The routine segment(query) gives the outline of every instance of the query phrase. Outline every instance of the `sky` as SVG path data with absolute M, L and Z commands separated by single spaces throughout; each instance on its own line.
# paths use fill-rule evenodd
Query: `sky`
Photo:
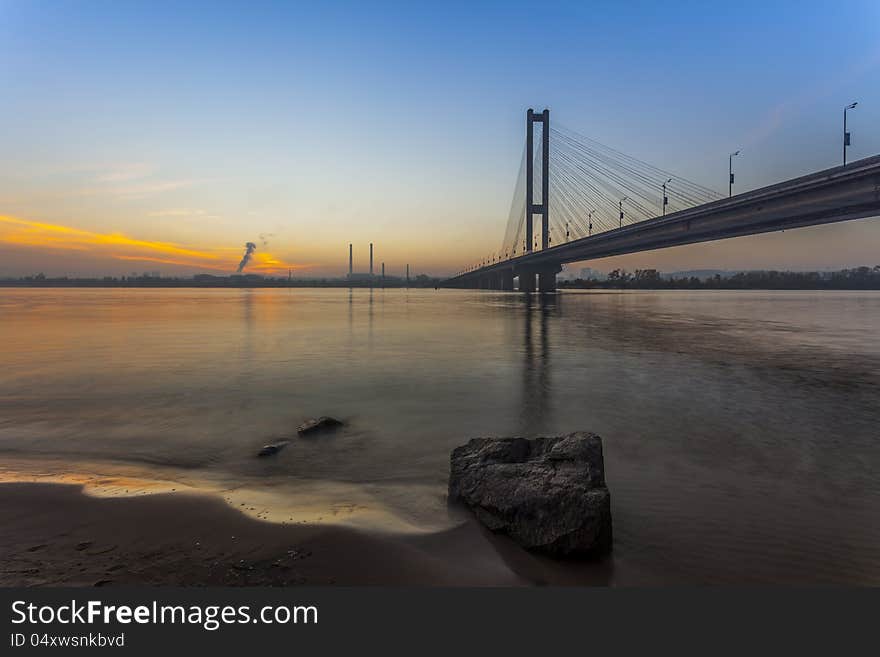
M 234 272 L 249 241 L 258 246 L 246 272 L 330 277 L 347 272 L 349 242 L 354 244 L 355 270 L 366 271 L 370 241 L 388 273 L 450 274 L 496 250 L 503 236 L 522 153 L 527 108 L 550 108 L 552 121 L 723 193 L 727 183 L 728 153 L 737 149 L 737 189 L 742 192 L 840 163 L 842 106 L 859 101 L 849 116 L 852 160 L 880 153 L 880 4 L 876 0 L 844 2 L 437 2 L 270 3 L 0 0 L 0 277 L 36 274 L 98 276 L 157 270 L 164 275 Z M 865 220 L 636 254 L 587 263 L 596 268 L 828 269 L 880 262 L 880 219 Z

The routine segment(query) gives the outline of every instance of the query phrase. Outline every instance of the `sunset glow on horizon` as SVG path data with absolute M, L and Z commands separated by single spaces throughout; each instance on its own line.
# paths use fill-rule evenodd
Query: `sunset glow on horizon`
M 38 252 L 55 250 L 81 252 L 98 261 L 108 259 L 172 265 L 194 270 L 234 273 L 241 258 L 243 249 L 227 248 L 197 249 L 174 243 L 136 239 L 121 233 L 99 233 L 66 226 L 0 215 L 0 248 L 4 245 L 32 249 Z M 269 275 L 285 275 L 290 271 L 307 269 L 308 265 L 288 263 L 267 252 L 260 251 L 258 247 L 244 273 L 257 273 Z

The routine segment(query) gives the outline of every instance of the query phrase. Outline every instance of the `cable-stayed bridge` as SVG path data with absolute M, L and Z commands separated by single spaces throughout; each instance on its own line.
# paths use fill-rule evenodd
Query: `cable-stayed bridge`
M 880 155 L 729 197 L 561 127 L 550 127 L 549 111 L 527 111 L 526 143 L 503 241 L 498 251 L 443 282 L 446 287 L 514 290 L 517 278 L 519 291 L 553 291 L 563 264 L 661 248 L 843 221 L 880 215 Z

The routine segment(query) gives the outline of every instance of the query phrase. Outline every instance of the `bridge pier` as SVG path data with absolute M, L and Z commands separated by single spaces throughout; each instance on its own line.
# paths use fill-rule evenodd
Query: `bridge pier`
M 534 292 L 536 288 L 535 283 L 535 271 L 530 269 L 527 270 L 521 269 L 517 272 L 519 280 L 519 292 L 530 293 Z
M 519 278 L 519 292 L 530 293 L 537 291 L 543 293 L 556 292 L 556 276 L 562 269 L 560 265 L 548 265 L 519 268 L 516 272 Z
M 508 269 L 501 272 L 500 277 L 500 289 L 504 291 L 514 291 L 514 273 L 512 269 Z
M 556 292 L 556 276 L 561 270 L 561 266 L 555 265 L 538 271 L 538 288 L 540 293 Z

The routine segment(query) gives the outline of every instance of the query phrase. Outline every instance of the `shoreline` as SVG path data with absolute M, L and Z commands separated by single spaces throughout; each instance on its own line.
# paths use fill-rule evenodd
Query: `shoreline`
M 560 563 L 522 551 L 505 537 L 492 535 L 471 519 L 451 529 L 420 535 L 392 534 L 331 525 L 273 523 L 246 516 L 215 495 L 203 493 L 164 492 L 133 497 L 94 497 L 85 493 L 82 484 L 0 483 L 0 522 L 5 530 L 0 538 L 0 586 L 109 586 L 131 585 L 210 586 L 367 585 L 462 586 L 517 586 L 543 584 L 607 585 L 610 577 L 610 563 Z
M 323 479 L 291 479 L 285 482 L 272 481 L 265 478 L 237 478 L 204 471 L 198 472 L 177 466 L 160 466 L 148 471 L 139 464 L 115 460 L 96 459 L 84 461 L 63 461 L 58 458 L 6 457 L 0 465 L 0 484 L 39 484 L 80 486 L 87 497 L 127 498 L 166 493 L 192 494 L 199 497 L 215 497 L 248 518 L 284 525 L 340 526 L 382 535 L 424 535 L 448 530 L 461 523 L 467 516 L 463 509 L 456 511 L 448 507 L 430 519 L 406 513 L 376 495 L 361 484 Z M 445 499 L 445 488 L 435 496 Z

